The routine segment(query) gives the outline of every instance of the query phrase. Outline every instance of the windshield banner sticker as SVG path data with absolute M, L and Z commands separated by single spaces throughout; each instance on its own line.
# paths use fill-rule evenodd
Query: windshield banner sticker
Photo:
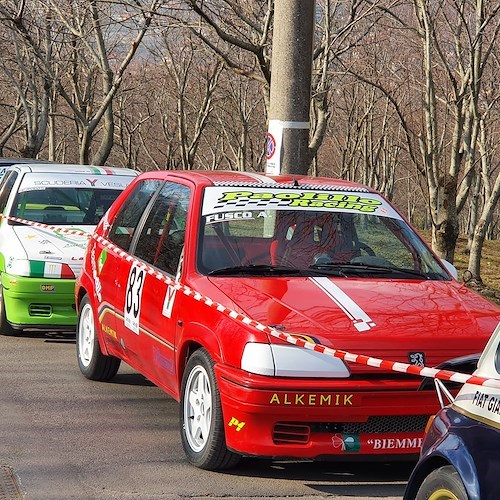
M 33 173 L 25 176 L 19 189 L 20 192 L 35 190 L 43 190 L 49 188 L 81 188 L 104 189 L 118 189 L 122 190 L 126 188 L 130 182 L 131 177 L 119 176 L 115 176 L 111 179 L 106 176 L 97 177 L 87 174 L 70 174 L 58 173 L 56 177 L 47 177 L 47 174 L 37 174 Z
M 239 211 L 248 213 L 252 210 L 301 210 L 330 211 L 354 213 L 368 213 L 397 219 L 401 219 L 398 213 L 380 196 L 374 193 L 365 193 L 361 194 L 331 191 L 332 192 L 310 190 L 270 188 L 214 187 L 207 187 L 205 191 L 202 215 Z

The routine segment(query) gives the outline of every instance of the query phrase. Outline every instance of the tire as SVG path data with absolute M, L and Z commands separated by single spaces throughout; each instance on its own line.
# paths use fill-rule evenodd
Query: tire
M 3 287 L 0 283 L 0 334 L 6 336 L 11 336 L 16 334 L 16 331 L 7 320 L 7 317 L 5 303 L 3 295 Z
M 444 466 L 432 471 L 424 480 L 417 493 L 415 500 L 468 500 L 468 495 L 457 471 L 452 465 Z
M 239 461 L 241 457 L 227 449 L 225 438 L 223 418 L 219 392 L 213 367 L 214 363 L 207 351 L 199 348 L 189 359 L 182 380 L 181 391 L 180 424 L 182 444 L 188 460 L 193 465 L 204 470 L 224 470 L 235 466 Z
M 112 379 L 116 374 L 120 365 L 120 359 L 113 356 L 109 356 L 105 355 L 101 352 L 95 326 L 95 316 L 88 295 L 85 295 L 81 301 L 79 309 L 78 321 L 76 337 L 77 353 L 77 359 L 80 370 L 87 379 L 103 381 Z

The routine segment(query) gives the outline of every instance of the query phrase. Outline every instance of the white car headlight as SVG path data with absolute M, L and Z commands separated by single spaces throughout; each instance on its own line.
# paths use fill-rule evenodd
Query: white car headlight
M 341 359 L 332 357 L 315 351 L 292 345 L 253 343 L 247 343 L 242 356 L 241 365 L 242 370 L 257 374 L 269 376 L 306 378 L 347 378 L 351 375 L 348 367 Z
M 25 259 L 14 259 L 10 265 L 7 269 L 7 273 L 18 276 L 23 276 L 30 277 L 30 261 Z

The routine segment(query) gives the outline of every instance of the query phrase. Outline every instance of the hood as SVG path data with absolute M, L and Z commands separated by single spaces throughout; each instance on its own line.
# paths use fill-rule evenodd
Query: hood
M 433 366 L 452 358 L 481 351 L 500 319 L 500 308 L 470 291 L 464 286 L 454 281 L 340 279 L 323 277 L 313 278 L 241 278 L 211 277 L 210 281 L 245 312 L 250 318 L 290 334 L 306 335 L 313 342 L 359 354 L 412 363 L 410 354 L 421 354 L 426 365 Z
M 77 277 L 82 267 L 85 250 L 88 242 L 88 236 L 67 234 L 59 231 L 53 231 L 41 229 L 29 226 L 13 226 L 14 233 L 18 239 L 26 254 L 26 258 L 31 261 L 40 261 L 50 263 L 68 264 Z M 68 227 L 64 229 L 80 231 L 91 234 L 95 226 L 81 226 L 77 227 Z

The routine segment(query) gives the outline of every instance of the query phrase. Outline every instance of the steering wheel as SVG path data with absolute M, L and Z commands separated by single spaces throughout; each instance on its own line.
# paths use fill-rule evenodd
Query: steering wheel
M 362 250 L 368 255 L 370 256 L 374 256 L 376 255 L 373 249 L 367 244 L 363 242 L 359 242 L 359 240 L 356 244 L 356 251 L 358 252 Z

